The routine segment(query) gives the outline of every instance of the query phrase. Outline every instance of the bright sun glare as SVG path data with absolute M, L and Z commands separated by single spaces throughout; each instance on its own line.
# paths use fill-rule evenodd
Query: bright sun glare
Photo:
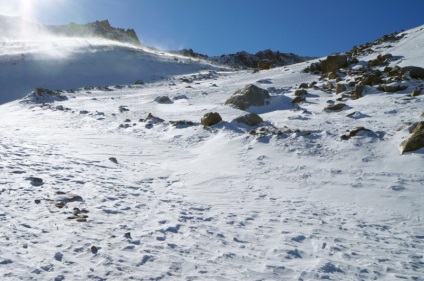
M 76 5 L 73 4 L 74 0 L 0 0 L 0 14 L 10 16 L 18 16 L 26 20 L 30 21 L 37 22 L 41 20 L 49 20 L 49 17 L 56 15 L 59 11 L 75 12 Z

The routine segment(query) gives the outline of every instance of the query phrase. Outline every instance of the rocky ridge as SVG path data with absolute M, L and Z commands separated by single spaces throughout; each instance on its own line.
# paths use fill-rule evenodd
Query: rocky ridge
M 282 53 L 278 51 L 273 51 L 269 49 L 257 52 L 258 53 L 252 54 L 244 51 L 238 52 L 234 54 L 225 54 L 218 56 L 214 56 L 210 57 L 203 54 L 197 53 L 191 49 L 183 49 L 175 52 L 188 57 L 197 58 L 208 60 L 214 63 L 217 63 L 235 68 L 244 69 L 267 69 L 271 68 L 284 66 L 307 61 L 315 58 L 314 57 L 302 56 L 297 55 L 292 53 Z
M 98 37 L 124 43 L 130 43 L 136 45 L 141 45 L 138 37 L 134 29 L 127 29 L 112 27 L 108 20 L 103 20 L 85 24 L 79 24 L 72 22 L 67 25 L 57 26 L 46 26 L 47 30 L 51 32 L 56 35 L 64 36 L 69 37 Z

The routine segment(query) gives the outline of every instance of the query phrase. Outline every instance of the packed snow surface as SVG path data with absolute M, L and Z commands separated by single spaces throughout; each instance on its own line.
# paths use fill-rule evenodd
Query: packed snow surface
M 421 120 L 424 109 L 423 96 L 407 97 L 415 88 L 423 87 L 422 80 L 410 79 L 408 89 L 394 93 L 385 93 L 369 87 L 363 98 L 343 100 L 347 106 L 343 111 L 329 112 L 322 109 L 340 98 L 332 91 L 322 91 L 323 82 L 318 76 L 301 72 L 309 63 L 304 63 L 258 72 L 221 69 L 206 63 L 133 47 L 72 39 L 49 44 L 33 42 L 4 42 L 0 52 L 1 102 L 11 101 L 0 106 L 0 280 L 380 280 L 424 280 L 424 163 L 423 150 L 400 155 L 400 144 L 409 134 L 410 125 Z M 356 68 L 381 53 L 391 53 L 399 58 L 390 64 L 424 66 L 424 32 L 421 27 L 408 31 L 400 42 L 383 45 L 368 57 L 360 57 Z M 252 128 L 232 120 L 246 113 L 223 103 L 235 92 L 250 83 L 269 90 L 271 97 L 269 105 L 247 108 L 265 119 L 261 126 Z M 299 84 L 317 81 L 316 87 L 308 89 L 307 101 L 298 105 L 290 103 Z M 207 129 L 199 124 L 201 117 L 207 112 L 218 112 L 224 121 Z M 361 125 L 369 130 L 344 141 L 339 137 Z M 169 97 L 166 103 L 157 103 L 157 97 Z M 132 85 L 137 78 L 145 81 L 144 85 Z

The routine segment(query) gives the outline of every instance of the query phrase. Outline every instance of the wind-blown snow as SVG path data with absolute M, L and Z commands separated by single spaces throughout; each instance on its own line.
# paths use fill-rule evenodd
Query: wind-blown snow
M 297 107 L 289 104 L 299 83 L 316 81 L 319 77 L 301 72 L 307 63 L 258 72 L 222 70 L 202 62 L 194 62 L 123 46 L 80 44 L 66 59 L 39 59 L 29 46 L 29 54 L 20 60 L 18 53 L 1 55 L 2 102 L 20 98 L 35 87 L 58 88 L 65 91 L 44 93 L 52 102 L 38 103 L 33 95 L 0 106 L 0 222 L 0 275 L 2 280 L 380 280 L 424 280 L 424 231 L 423 222 L 424 170 L 422 150 L 400 156 L 399 143 L 409 135 L 408 126 L 418 121 L 423 110 L 423 96 L 405 98 L 415 87 L 423 87 L 422 80 L 409 80 L 410 88 L 397 93 L 369 92 L 362 99 L 344 101 L 350 109 L 338 112 L 327 112 L 322 109 L 339 96 L 321 91 L 319 87 L 308 90 L 307 102 Z M 237 90 L 251 83 L 271 91 L 272 99 L 268 106 L 247 109 L 262 115 L 265 130 L 282 130 L 282 134 L 248 134 L 252 128 L 231 121 L 245 112 L 225 105 L 225 100 Z M 392 64 L 424 66 L 421 49 L 424 33 L 422 27 L 408 31 L 404 39 L 360 60 L 365 61 L 387 52 L 403 57 Z M 210 128 L 199 126 L 201 116 L 211 111 L 219 112 L 224 121 Z M 339 137 L 360 125 L 373 131 L 344 141 Z M 167 95 L 172 102 L 161 104 L 154 101 L 156 97 Z M 194 125 L 173 126 L 171 121 L 190 120 Z M 146 85 L 132 85 L 136 79 L 146 80 Z M 149 113 L 164 120 L 146 119 Z M 81 88 L 70 91 L 66 89 L 87 86 L 104 86 Z M 359 111 L 351 119 L 345 115 Z

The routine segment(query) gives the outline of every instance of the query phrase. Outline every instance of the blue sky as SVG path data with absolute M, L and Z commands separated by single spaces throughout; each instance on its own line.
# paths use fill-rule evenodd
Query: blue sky
M 93 0 L 0 0 L 0 14 L 19 15 L 44 24 L 65 24 L 72 22 L 83 23 L 108 19 L 113 27 L 134 28 L 144 44 L 165 49 L 191 48 L 197 52 L 209 55 L 220 55 L 244 50 L 252 53 L 266 49 L 284 52 L 291 52 L 302 55 L 325 56 L 332 53 L 350 50 L 352 46 L 375 40 L 383 35 L 424 24 L 424 1 L 419 0 L 263 0 Z

